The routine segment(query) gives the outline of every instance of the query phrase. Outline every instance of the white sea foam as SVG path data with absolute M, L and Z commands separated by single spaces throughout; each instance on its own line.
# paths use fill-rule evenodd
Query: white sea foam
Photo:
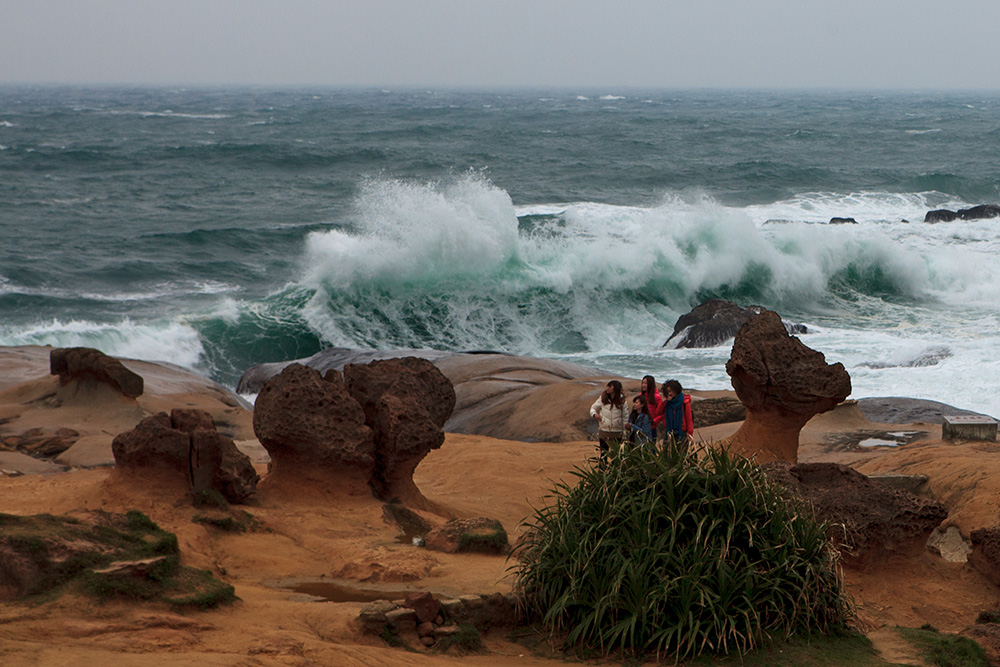
M 204 352 L 198 332 L 186 324 L 179 322 L 166 322 L 159 324 L 139 324 L 126 319 L 113 323 L 100 323 L 76 320 L 65 322 L 55 320 L 20 328 L 5 327 L 0 329 L 0 345 L 49 345 L 55 347 L 92 347 L 112 356 L 150 361 L 165 361 L 193 369 L 197 368 Z

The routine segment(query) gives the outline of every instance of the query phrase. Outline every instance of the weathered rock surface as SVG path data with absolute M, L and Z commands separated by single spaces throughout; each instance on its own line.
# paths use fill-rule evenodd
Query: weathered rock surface
M 692 413 L 695 428 L 703 428 L 718 424 L 742 421 L 746 418 L 746 408 L 738 399 L 722 397 L 724 398 L 706 398 L 695 401 L 692 406 Z
M 828 533 L 841 548 L 845 565 L 864 568 L 891 555 L 910 555 L 923 549 L 930 535 L 948 515 L 948 510 L 942 503 L 888 487 L 873 480 L 845 465 L 830 463 L 791 464 L 786 462 L 775 461 L 762 465 L 765 472 L 787 492 L 810 505 L 818 519 L 829 523 Z
M 893 424 L 908 424 L 918 422 L 940 424 L 944 415 L 955 415 L 986 416 L 975 412 L 958 408 L 947 404 L 929 400 L 900 397 L 874 397 L 858 399 L 858 406 L 865 417 L 873 422 Z
M 974 567 L 995 584 L 1000 586 L 1000 526 L 982 528 L 971 531 L 970 538 L 972 545 L 972 551 L 969 555 L 968 560 Z
M 952 211 L 947 209 L 941 209 L 929 211 L 925 214 L 924 222 L 930 223 L 945 222 L 951 222 L 957 220 L 969 220 L 986 219 L 1000 217 L 1000 206 L 994 205 L 979 205 L 966 209 L 960 209 L 956 211 Z
M 210 414 L 199 410 L 175 409 L 170 414 L 160 413 L 144 419 L 134 429 L 117 435 L 111 444 L 118 470 L 123 474 L 141 475 L 148 470 L 167 470 L 187 482 L 193 492 L 212 490 L 218 491 L 231 503 L 242 503 L 255 492 L 259 478 L 249 458 L 238 450 L 233 440 L 217 432 Z
M 801 428 L 815 415 L 832 409 L 851 393 L 851 384 L 849 376 L 841 363 L 827 365 L 823 354 L 809 348 L 787 332 L 778 315 L 771 311 L 765 311 L 749 319 L 738 331 L 726 369 L 738 397 L 747 409 L 747 418 L 729 442 L 731 448 L 747 456 L 755 456 L 759 462 L 774 460 L 796 462 Z
M 119 360 L 108 356 L 96 349 L 79 347 L 53 349 L 50 354 L 50 373 L 59 376 L 61 385 L 65 385 L 73 381 L 94 381 L 111 386 L 125 396 L 134 399 L 143 394 L 144 382 L 142 377 L 126 368 Z
M 596 369 L 565 362 L 498 353 L 455 353 L 432 350 L 413 350 L 377 351 L 330 348 L 308 358 L 293 362 L 257 365 L 247 370 L 239 382 L 240 392 L 256 392 L 270 378 L 292 363 L 300 363 L 323 373 L 344 368 L 348 364 L 365 364 L 378 360 L 412 356 L 431 361 L 452 382 L 456 396 L 455 409 L 443 428 L 448 432 L 534 442 L 561 442 L 587 439 L 593 422 L 584 408 L 594 401 L 595 388 L 603 386 L 609 378 Z M 546 405 L 549 409 L 539 411 L 539 405 Z
M 333 482 L 337 480 L 357 490 L 367 487 L 375 459 L 375 447 L 371 429 L 366 425 L 363 409 L 350 394 L 339 373 L 328 373 L 324 378 L 317 370 L 293 363 L 268 382 L 261 390 L 256 401 L 253 419 L 255 435 L 271 457 L 271 473 L 298 475 Z
M 662 346 L 672 348 L 698 348 L 719 346 L 734 338 L 738 330 L 749 318 L 765 310 L 760 306 L 752 305 L 744 308 L 732 302 L 720 299 L 711 299 L 697 306 L 677 320 L 673 332 Z M 802 334 L 809 333 L 804 325 L 784 323 L 789 333 Z
M 412 503 L 422 498 L 412 480 L 413 472 L 418 464 L 431 450 L 439 448 L 444 442 L 443 427 L 455 406 L 455 391 L 450 381 L 430 361 L 413 357 L 375 361 L 367 365 L 349 364 L 344 367 L 344 381 L 350 393 L 363 408 L 366 423 L 372 429 L 375 446 L 375 462 L 370 483 L 377 496 L 385 500 L 396 498 Z
M 425 535 L 425 545 L 428 549 L 448 553 L 471 552 L 501 554 L 507 552 L 509 544 L 507 534 L 500 522 L 494 519 L 484 518 L 475 518 L 471 519 L 453 519 Z

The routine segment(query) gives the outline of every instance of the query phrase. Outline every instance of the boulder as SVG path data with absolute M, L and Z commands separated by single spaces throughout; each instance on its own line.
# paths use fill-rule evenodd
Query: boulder
M 738 397 L 747 408 L 747 418 L 729 442 L 731 448 L 747 456 L 754 456 L 761 462 L 773 460 L 796 461 L 801 428 L 815 415 L 832 409 L 852 392 L 850 377 L 841 363 L 827 365 L 823 354 L 809 348 L 788 333 L 779 316 L 775 312 L 765 310 L 747 321 L 738 331 L 726 369 Z
M 508 535 L 499 520 L 484 518 L 473 518 L 471 519 L 453 519 L 425 535 L 425 545 L 427 549 L 448 553 L 467 552 L 502 554 L 507 552 L 509 548 Z
M 92 348 L 54 348 L 50 354 L 50 373 L 59 376 L 61 386 L 74 381 L 85 380 L 94 381 L 108 385 L 127 397 L 134 399 L 143 394 L 144 382 L 141 376 L 129 370 L 118 360 Z
M 957 220 L 969 220 L 986 219 L 1000 217 L 1000 206 L 983 204 L 964 209 L 953 211 L 946 209 L 941 209 L 929 211 L 925 214 L 924 222 L 930 223 L 945 222 L 951 222 Z
M 694 426 L 697 430 L 718 424 L 743 421 L 746 417 L 746 408 L 738 399 L 725 397 L 718 398 L 705 398 L 694 401 L 692 408 Z
M 856 218 L 851 217 L 832 217 L 827 224 L 857 224 Z
M 813 463 L 793 464 L 777 460 L 761 466 L 769 477 L 780 485 L 785 493 L 801 500 L 810 506 L 818 519 L 828 524 L 828 535 L 840 546 L 845 565 L 858 568 L 866 568 L 892 555 L 912 555 L 922 550 L 933 532 L 947 518 L 948 510 L 942 503 L 885 486 L 844 465 L 832 463 Z
M 338 373 L 328 373 L 324 378 L 318 371 L 299 364 L 291 364 L 264 385 L 257 397 L 253 417 L 253 425 L 256 436 L 271 458 L 271 472 L 279 474 L 284 472 L 329 481 L 340 480 L 343 484 L 355 489 L 366 487 L 374 467 L 375 447 L 371 429 L 366 424 L 362 407 L 349 393 Z
M 384 500 L 398 499 L 419 507 L 427 504 L 411 479 L 415 468 L 431 450 L 440 448 L 444 441 L 443 427 L 455 405 L 455 391 L 450 381 L 430 362 L 424 359 L 411 357 L 371 362 L 366 365 L 349 364 L 344 367 L 344 382 L 349 392 L 362 407 L 367 425 L 372 429 L 375 447 L 374 465 L 371 476 L 371 486 L 377 496 Z
M 418 623 L 433 623 L 438 616 L 441 610 L 441 604 L 439 600 L 435 599 L 432 593 L 427 591 L 409 593 L 401 606 L 411 609 L 415 611 Z
M 734 337 L 741 326 L 754 315 L 764 311 L 764 307 L 753 305 L 744 308 L 732 302 L 720 299 L 712 299 L 702 303 L 677 320 L 673 332 L 663 345 L 672 349 L 713 347 L 721 345 Z M 789 333 L 802 334 L 808 333 L 806 325 L 786 323 L 785 326 Z
M 113 439 L 112 448 L 117 468 L 123 474 L 141 475 L 150 470 L 163 470 L 173 473 L 196 493 L 211 490 L 219 491 L 230 503 L 242 503 L 255 492 L 259 478 L 249 458 L 238 450 L 233 440 L 217 432 L 210 414 L 199 410 L 175 409 L 170 414 L 160 413 L 142 420 L 134 429 L 120 434 Z

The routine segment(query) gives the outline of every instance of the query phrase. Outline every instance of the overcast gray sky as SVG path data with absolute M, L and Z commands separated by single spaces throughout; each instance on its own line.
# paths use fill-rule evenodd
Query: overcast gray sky
M 937 89 L 1000 89 L 1000 3 L 996 0 L 675 0 L 645 1 L 623 0 L 325 0 L 0 0 L 0 83 L 351 85 L 376 86 L 711 87 Z

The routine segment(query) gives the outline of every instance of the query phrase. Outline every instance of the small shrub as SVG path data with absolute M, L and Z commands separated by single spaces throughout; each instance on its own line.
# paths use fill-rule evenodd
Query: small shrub
M 481 634 L 475 626 L 470 624 L 464 624 L 459 627 L 459 631 L 453 634 L 440 637 L 435 645 L 436 649 L 443 652 L 453 648 L 458 652 L 465 654 L 478 653 L 483 651 L 485 647 L 483 643 Z
M 978 615 L 975 621 L 976 624 L 1000 624 L 1000 611 L 981 611 Z
M 577 484 L 558 483 L 545 506 L 525 522 L 525 534 L 514 555 L 515 586 L 530 612 L 555 632 L 563 633 L 569 646 L 630 655 L 673 654 L 678 660 L 705 653 L 748 652 L 770 637 L 843 629 L 853 613 L 841 583 L 836 552 L 828 543 L 825 528 L 812 514 L 783 499 L 780 492 L 751 461 L 724 451 L 708 450 L 702 461 L 676 447 L 660 453 L 648 448 L 631 448 L 609 458 L 605 465 L 576 470 Z
M 160 531 L 159 526 L 143 513 L 137 510 L 129 510 L 126 514 L 126 518 L 128 530 L 132 532 L 143 532 L 154 533 Z

